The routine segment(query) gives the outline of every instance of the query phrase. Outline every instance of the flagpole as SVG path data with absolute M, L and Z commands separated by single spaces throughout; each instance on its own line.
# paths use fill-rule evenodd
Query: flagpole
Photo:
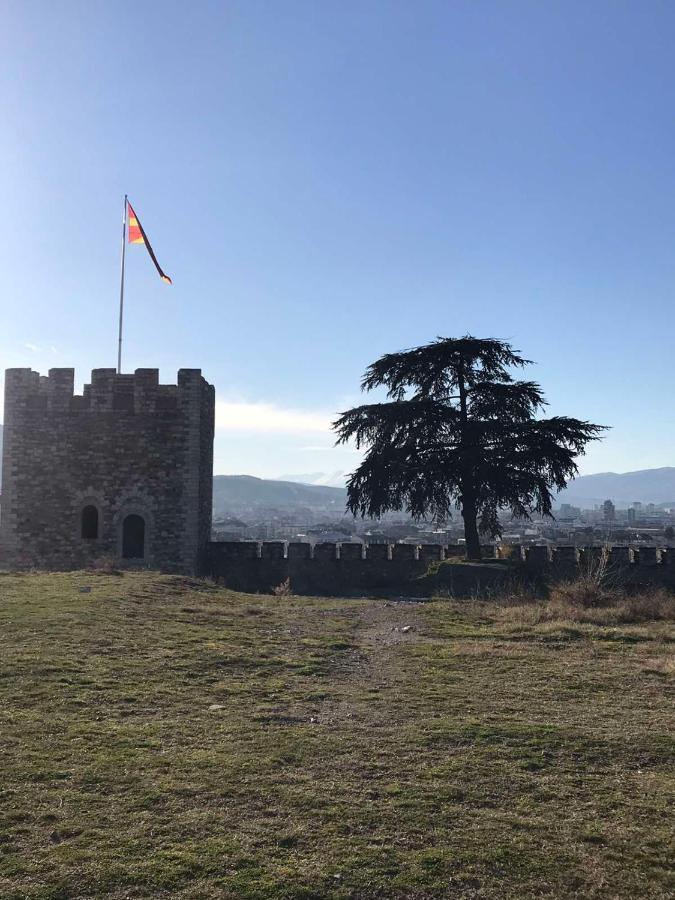
M 124 202 L 124 208 L 122 238 L 121 261 L 120 303 L 119 312 L 118 354 L 117 369 L 117 373 L 121 375 L 122 334 L 123 326 L 124 281 L 125 271 L 126 226 L 127 220 L 127 207 L 128 199 L 125 193 Z

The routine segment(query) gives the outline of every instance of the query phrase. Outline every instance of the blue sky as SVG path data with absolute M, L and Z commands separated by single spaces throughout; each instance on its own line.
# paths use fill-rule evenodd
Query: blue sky
M 218 390 L 216 472 L 266 475 L 349 470 L 357 456 L 333 448 L 327 424 L 336 412 L 359 400 L 358 381 L 367 364 L 385 352 L 464 333 L 505 338 L 538 363 L 528 373 L 542 384 L 555 412 L 614 426 L 580 463 L 584 473 L 675 464 L 672 372 L 675 286 L 675 5 L 657 0 L 406 2 L 96 2 L 0 0 L 0 109 L 0 192 L 5 210 L 0 223 L 0 366 L 74 366 L 79 385 L 93 367 L 115 366 L 121 201 L 127 191 L 174 286 L 162 285 L 142 247 L 128 251 L 124 369 L 157 365 L 167 383 L 181 366 L 200 367 Z

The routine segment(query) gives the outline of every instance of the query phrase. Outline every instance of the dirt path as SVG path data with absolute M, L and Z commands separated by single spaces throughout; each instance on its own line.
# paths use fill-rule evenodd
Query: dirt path
M 419 640 L 419 630 L 421 626 L 420 608 L 425 604 L 415 601 L 386 600 L 388 601 L 374 601 L 364 609 L 361 616 L 362 628 L 358 635 L 360 645 L 369 653 L 381 657 L 383 649 L 393 644 Z
M 373 723 L 382 717 L 391 718 L 391 710 L 386 711 L 383 705 L 381 714 L 373 701 L 381 691 L 395 689 L 396 682 L 404 677 L 400 669 L 400 660 L 404 645 L 421 641 L 422 622 L 420 612 L 422 602 L 388 600 L 371 602 L 359 612 L 359 626 L 355 634 L 356 644 L 351 664 L 335 687 L 342 697 L 324 703 L 317 719 L 319 724 L 335 726 L 347 721 L 355 725 Z

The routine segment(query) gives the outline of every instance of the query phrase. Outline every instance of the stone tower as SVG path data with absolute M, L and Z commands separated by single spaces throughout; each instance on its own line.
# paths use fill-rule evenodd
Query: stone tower
M 158 369 L 137 369 L 134 374 L 117 374 L 115 369 L 95 369 L 81 396 L 74 395 L 74 369 L 52 369 L 46 377 L 28 369 L 8 369 L 5 374 L 4 428 L 0 528 L 0 566 L 63 569 L 79 567 L 104 558 L 188 573 L 201 570 L 207 543 L 210 539 L 215 391 L 201 375 L 201 370 L 180 369 L 176 385 L 160 385 Z

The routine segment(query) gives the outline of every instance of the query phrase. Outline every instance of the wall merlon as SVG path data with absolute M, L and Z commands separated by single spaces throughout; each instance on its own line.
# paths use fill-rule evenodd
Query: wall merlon
M 611 547 L 608 554 L 608 562 L 611 567 L 626 567 L 631 565 L 632 561 L 632 554 L 630 548 L 626 546 Z
M 456 557 L 465 557 L 465 545 L 454 544 L 452 545 L 446 545 L 444 555 L 446 559 Z
M 264 542 L 261 546 L 261 559 L 285 559 L 285 544 L 281 541 L 277 542 L 271 541 L 273 542 Z
M 367 560 L 376 560 L 381 561 L 390 559 L 391 544 L 368 544 L 365 548 L 365 556 Z
M 201 369 L 179 369 L 177 376 L 177 382 L 179 389 L 183 390 L 188 389 L 199 389 L 204 381 L 202 377 Z
M 134 372 L 134 381 L 137 385 L 142 384 L 146 386 L 153 386 L 157 387 L 159 384 L 159 369 L 155 368 L 137 368 Z
M 394 560 L 414 560 L 416 556 L 417 547 L 411 544 L 393 544 L 391 550 L 391 558 Z
M 444 548 L 438 544 L 423 544 L 419 546 L 418 553 L 418 559 L 428 561 L 438 561 L 443 559 L 444 555 Z
M 91 386 L 89 394 L 90 400 L 90 409 L 95 412 L 112 411 L 113 407 L 113 399 L 114 387 L 117 377 L 116 369 L 97 369 L 92 371 L 91 380 Z
M 363 545 L 358 542 L 344 542 L 340 544 L 340 559 L 345 560 L 349 559 L 352 560 L 361 560 L 363 557 Z
M 287 546 L 287 557 L 289 560 L 298 559 L 308 560 L 311 556 L 311 546 L 309 543 L 299 542 L 290 542 Z
M 135 414 L 148 413 L 154 413 L 157 405 L 157 398 L 159 390 L 159 369 L 136 369 L 133 378 L 133 406 Z
M 117 370 L 113 368 L 98 368 L 91 371 L 91 382 L 92 386 L 96 386 L 102 383 L 108 384 L 112 378 L 117 377 Z
M 14 398 L 18 399 L 21 396 L 39 392 L 42 380 L 38 372 L 34 371 L 29 368 L 11 368 L 5 370 L 5 396 L 8 398 Z
M 313 558 L 317 560 L 333 560 L 337 559 L 337 544 L 330 542 L 321 542 L 315 544 L 313 550 Z
M 50 369 L 49 372 L 47 386 L 47 410 L 62 412 L 69 410 L 74 394 L 74 369 Z
M 550 556 L 549 547 L 546 545 L 538 545 L 525 548 L 525 561 L 527 566 L 539 568 L 544 568 L 548 566 L 550 562 Z
M 576 567 L 578 563 L 578 554 L 576 546 L 558 546 L 553 549 L 553 561 L 556 566 L 561 567 Z
M 578 551 L 579 559 L 579 565 L 587 571 L 592 571 L 600 565 L 606 559 L 606 548 L 598 546 L 580 547 Z
M 657 556 L 657 549 L 654 547 L 640 547 L 638 551 L 638 564 L 641 566 L 655 566 L 662 561 Z
M 522 546 L 519 544 L 507 544 L 497 546 L 497 558 L 499 559 L 521 561 L 523 556 Z

